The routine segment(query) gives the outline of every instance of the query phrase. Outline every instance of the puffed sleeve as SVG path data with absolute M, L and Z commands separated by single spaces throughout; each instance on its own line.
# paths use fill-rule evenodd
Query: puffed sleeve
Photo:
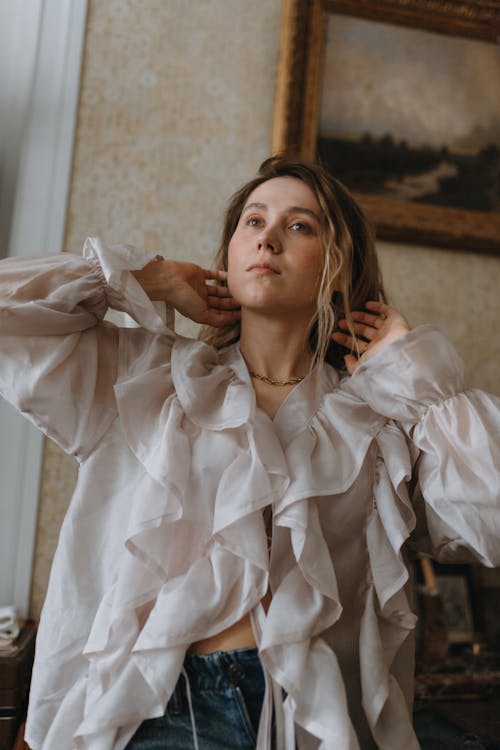
M 82 460 L 103 436 L 116 415 L 113 388 L 116 377 L 118 349 L 118 328 L 102 321 L 109 307 L 127 312 L 141 325 L 154 332 L 166 330 L 163 321 L 130 271 L 141 268 L 154 258 L 154 254 L 124 245 L 107 248 L 99 239 L 91 238 L 86 241 L 82 257 L 64 253 L 52 256 L 4 260 L 0 262 L 0 394 L 66 451 Z
M 354 391 L 378 413 L 399 423 L 418 450 L 417 469 L 417 494 L 424 499 L 427 526 L 433 546 L 441 561 L 460 558 L 462 552 L 471 553 L 488 567 L 500 564 L 500 399 L 478 390 L 464 388 L 463 364 L 448 340 L 432 326 L 420 326 L 359 366 L 351 378 L 348 387 Z

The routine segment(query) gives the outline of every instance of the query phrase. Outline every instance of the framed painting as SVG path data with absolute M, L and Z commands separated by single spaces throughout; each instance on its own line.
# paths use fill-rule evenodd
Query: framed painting
M 438 563 L 428 553 L 419 553 L 414 560 L 413 571 L 413 579 L 416 609 L 419 619 L 417 626 L 417 650 L 421 666 L 435 668 L 439 662 L 444 664 L 449 656 L 448 646 L 471 644 L 482 639 L 484 632 L 484 621 L 475 565 Z
M 500 8 L 488 0 L 451 3 L 438 0 L 284 0 L 271 150 L 310 159 L 317 157 L 352 190 L 374 224 L 380 239 L 490 253 L 500 253 L 500 46 Z
M 468 576 L 453 570 L 447 574 L 443 573 L 437 576 L 438 583 L 448 629 L 449 644 L 466 643 L 472 643 L 475 638 L 475 631 L 472 610 Z

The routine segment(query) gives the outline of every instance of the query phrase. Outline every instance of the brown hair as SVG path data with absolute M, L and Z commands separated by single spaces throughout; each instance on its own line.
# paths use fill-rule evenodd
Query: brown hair
M 320 165 L 303 161 L 293 161 L 281 156 L 274 156 L 263 162 L 256 177 L 246 183 L 232 197 L 227 207 L 220 245 L 215 260 L 216 269 L 227 270 L 229 243 L 236 229 L 243 209 L 250 195 L 259 185 L 273 178 L 286 176 L 301 180 L 312 190 L 321 209 L 321 221 L 320 232 L 324 253 L 324 259 L 316 312 L 311 324 L 310 343 L 314 356 L 314 364 L 325 359 L 338 368 L 344 368 L 343 356 L 346 351 L 331 340 L 331 336 L 339 319 L 345 318 L 352 332 L 351 310 L 362 310 L 367 300 L 385 300 L 385 296 L 374 241 L 374 233 L 359 206 L 345 186 Z M 218 329 L 207 327 L 201 330 L 200 338 L 219 349 L 238 340 L 240 333 L 240 323 Z

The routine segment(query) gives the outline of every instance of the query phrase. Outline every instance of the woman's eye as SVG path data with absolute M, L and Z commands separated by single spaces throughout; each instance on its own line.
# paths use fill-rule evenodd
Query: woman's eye
M 261 221 L 259 218 L 255 217 L 252 217 L 247 220 L 247 225 L 251 227 L 261 226 L 260 225 Z
M 308 225 L 306 223 L 302 222 L 295 222 L 290 225 L 290 227 L 293 231 L 304 232 L 308 232 L 310 229 Z

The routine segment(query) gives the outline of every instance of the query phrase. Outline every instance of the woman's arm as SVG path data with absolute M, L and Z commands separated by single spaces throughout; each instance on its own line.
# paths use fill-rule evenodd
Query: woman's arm
M 129 313 L 141 327 L 155 334 L 163 334 L 173 341 L 173 334 L 167 328 L 149 300 L 162 300 L 196 322 L 221 326 L 239 319 L 239 308 L 224 284 L 226 273 L 205 270 L 194 264 L 159 259 L 152 253 L 126 245 L 108 247 L 95 237 L 85 242 L 83 257 L 65 253 L 41 258 L 8 259 L 0 263 L 0 393 L 66 451 L 80 458 L 84 457 L 102 437 L 116 415 L 113 387 L 117 379 L 118 329 L 102 321 L 109 307 Z
M 465 388 L 462 363 L 452 346 L 440 332 L 430 326 L 421 326 L 383 347 L 366 359 L 361 359 L 345 386 L 370 405 L 375 411 L 400 425 L 418 450 L 416 467 L 419 489 L 424 499 L 427 525 L 434 548 L 441 560 L 458 558 L 464 550 L 471 552 L 486 565 L 500 565 L 500 400 L 481 391 Z
M 80 458 L 85 457 L 104 434 L 116 415 L 113 387 L 117 376 L 118 344 L 118 329 L 102 321 L 109 307 L 127 312 L 144 328 L 155 334 L 164 334 L 173 341 L 173 337 L 130 271 L 148 265 L 155 254 L 127 246 L 106 247 L 99 239 L 91 238 L 85 242 L 83 257 L 65 253 L 41 258 L 8 259 L 0 262 L 0 393 L 66 451 Z
M 110 397 L 111 385 L 116 373 L 117 334 L 113 327 L 97 325 L 106 312 L 107 304 L 102 279 L 85 259 L 66 254 L 42 258 L 8 259 L 0 263 L 0 393 L 48 436 L 55 440 L 64 450 L 78 457 L 84 456 L 102 436 L 114 417 L 113 403 Z

